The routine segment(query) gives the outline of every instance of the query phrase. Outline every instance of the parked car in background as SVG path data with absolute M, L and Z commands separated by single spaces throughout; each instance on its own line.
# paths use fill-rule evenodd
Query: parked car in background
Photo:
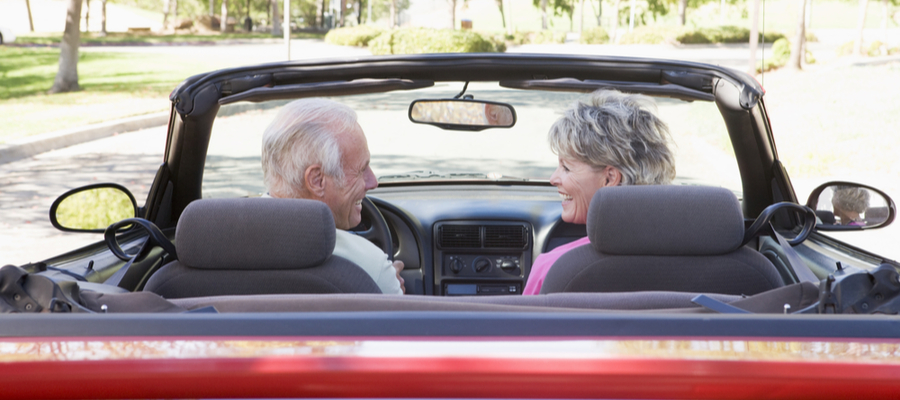
M 165 154 L 146 199 L 139 200 L 117 183 L 93 183 L 62 193 L 49 212 L 52 223 L 64 231 L 104 234 L 104 241 L 60 255 L 41 255 L 42 262 L 0 269 L 0 308 L 11 313 L 0 318 L 0 379 L 9 398 L 315 397 L 320 398 L 786 398 L 895 397 L 900 391 L 900 323 L 900 266 L 891 257 L 844 244 L 827 232 L 874 230 L 894 222 L 895 202 L 877 188 L 846 182 L 823 182 L 808 199 L 799 199 L 779 158 L 760 85 L 750 76 L 724 67 L 668 60 L 554 55 L 444 54 L 280 63 L 221 70 L 188 78 L 173 91 Z M 363 219 L 354 230 L 403 263 L 407 295 L 381 295 L 363 278 L 358 289 L 323 278 L 335 228 L 312 209 L 268 207 L 260 164 L 261 132 L 284 103 L 304 97 L 327 97 L 353 107 L 365 132 L 378 185 L 362 203 Z M 594 228 L 563 222 L 559 190 L 547 181 L 559 162 L 547 145 L 546 133 L 560 112 L 586 93 L 611 89 L 654 97 L 676 143 L 676 182 L 629 193 L 596 215 L 612 217 Z M 630 265 L 611 275 L 589 268 L 566 284 L 533 296 L 520 295 L 538 254 L 603 230 L 625 245 L 606 254 Z M 839 200 L 846 190 L 866 194 L 866 207 L 847 211 Z M 741 268 L 749 256 L 771 272 L 765 287 L 756 286 L 758 270 Z M 609 258 L 596 258 L 585 268 L 602 267 Z

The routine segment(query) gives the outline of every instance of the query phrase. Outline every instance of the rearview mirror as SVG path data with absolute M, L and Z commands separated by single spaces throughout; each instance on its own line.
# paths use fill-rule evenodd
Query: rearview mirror
M 50 220 L 53 226 L 62 231 L 81 232 L 93 232 L 102 233 L 109 225 L 122 220 L 136 217 L 137 209 L 134 197 L 127 189 L 119 185 L 110 183 L 103 183 L 76 188 L 67 192 L 55 200 L 50 209 Z
M 846 182 L 829 182 L 816 188 L 811 194 L 806 205 L 816 211 L 817 218 L 821 221 L 816 225 L 817 230 L 830 231 L 835 231 L 871 229 L 887 226 L 892 222 L 896 214 L 896 208 L 891 198 L 880 190 L 861 184 Z
M 490 128 L 509 128 L 515 125 L 516 117 L 514 108 L 509 104 L 468 99 L 417 100 L 411 102 L 409 110 L 409 119 L 413 122 L 434 125 L 443 129 L 456 130 L 478 131 Z

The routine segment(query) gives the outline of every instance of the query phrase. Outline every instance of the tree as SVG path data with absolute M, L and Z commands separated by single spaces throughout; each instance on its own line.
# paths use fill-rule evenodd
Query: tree
M 80 43 L 80 25 L 82 0 L 70 0 L 67 9 L 65 29 L 60 47 L 59 69 L 49 93 L 60 93 L 80 90 L 78 83 L 77 63 L 78 61 L 78 50 Z
M 548 28 L 548 21 L 547 6 L 548 0 L 540 0 L 540 5 L 542 13 L 542 30 L 547 30 Z
M 272 16 L 271 23 L 272 29 L 271 34 L 274 36 L 280 36 L 283 34 L 282 29 L 282 23 L 281 18 L 279 14 L 278 0 L 271 0 L 271 10 Z
M 533 5 L 540 8 L 542 11 L 542 29 L 548 29 L 549 19 L 547 8 L 550 7 L 553 11 L 554 16 L 558 16 L 567 15 L 571 19 L 574 12 L 574 0 L 533 0 Z
M 858 18 L 857 33 L 856 38 L 854 42 L 853 54 L 859 55 L 863 55 L 863 34 L 865 23 L 867 11 L 868 0 L 859 0 L 859 11 Z
M 101 30 L 100 35 L 103 36 L 107 36 L 107 0 L 102 0 L 101 3 Z
M 31 9 L 30 4 L 30 0 L 25 0 L 27 10 L 28 18 L 31 33 L 32 32 L 34 32 L 34 27 Z
M 793 69 L 798 70 L 802 69 L 802 64 L 805 51 L 805 38 L 806 34 L 805 27 L 805 22 L 806 0 L 797 0 L 798 2 L 799 10 L 797 28 L 797 32 L 792 44 L 792 48 L 788 66 Z
M 501 19 L 502 25 L 504 29 L 507 29 L 506 16 L 505 16 L 503 0 L 495 0 L 496 4 L 498 7 L 501 15 Z
M 759 26 L 760 4 L 761 0 L 753 0 L 753 6 L 752 23 L 750 33 L 750 46 L 749 69 L 749 73 L 754 74 L 757 72 L 756 57 L 758 51 L 759 33 Z
M 226 0 L 222 0 L 221 10 L 220 27 L 220 32 L 225 33 L 227 30 L 227 26 L 228 12 L 227 5 L 228 1 Z

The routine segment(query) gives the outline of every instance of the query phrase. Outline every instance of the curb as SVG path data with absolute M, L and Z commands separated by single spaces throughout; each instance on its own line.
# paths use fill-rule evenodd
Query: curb
M 169 120 L 169 111 L 133 117 L 81 127 L 46 133 L 14 140 L 4 144 L 0 144 L 0 164 L 8 163 L 26 158 L 42 153 L 114 135 L 153 127 L 166 125 Z

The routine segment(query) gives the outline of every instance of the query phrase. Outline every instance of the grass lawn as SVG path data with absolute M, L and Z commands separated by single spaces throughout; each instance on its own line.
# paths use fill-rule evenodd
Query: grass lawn
M 47 95 L 46 91 L 51 87 L 58 68 L 59 50 L 50 48 L 30 48 L 0 47 L 0 127 L 0 143 L 30 135 L 126 117 L 168 110 L 167 96 L 180 81 L 191 75 L 220 68 L 211 62 L 207 63 L 148 54 L 81 52 L 78 66 L 79 82 L 83 90 L 71 93 Z

